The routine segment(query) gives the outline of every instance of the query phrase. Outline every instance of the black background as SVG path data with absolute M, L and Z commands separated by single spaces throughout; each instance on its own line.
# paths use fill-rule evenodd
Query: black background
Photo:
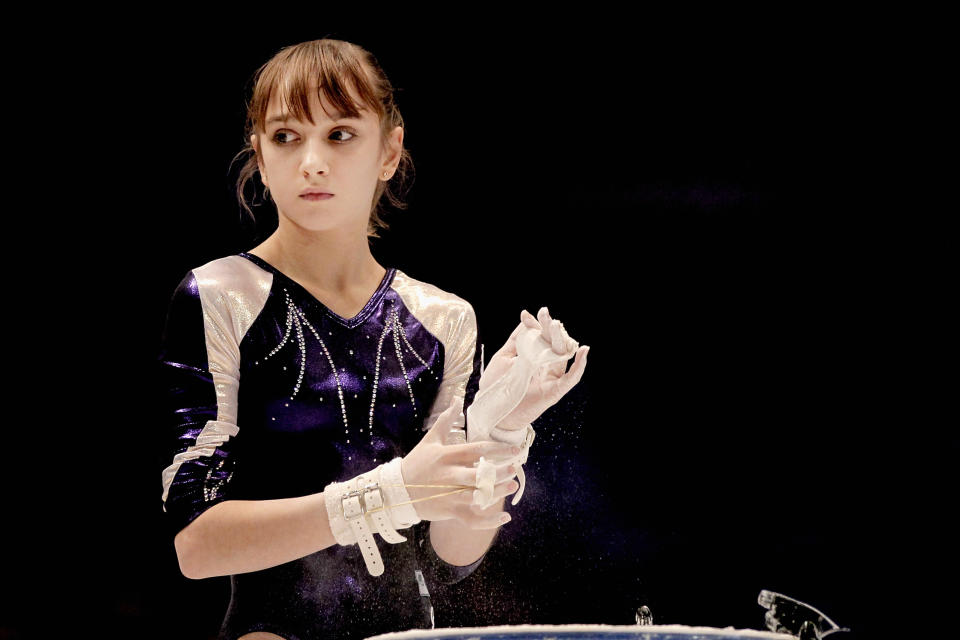
M 70 307 L 78 375 L 44 405 L 73 418 L 65 498 L 49 509 L 58 546 L 14 555 L 12 566 L 26 570 L 0 630 L 14 638 L 49 626 L 50 598 L 71 624 L 96 624 L 102 636 L 213 638 L 230 597 L 227 578 L 191 581 L 180 575 L 173 546 L 161 527 L 160 472 L 167 464 L 151 411 L 152 371 L 170 295 L 188 269 L 254 246 L 272 229 L 268 210 L 258 231 L 244 224 L 233 191 L 251 77 L 280 47 L 325 36 L 353 41 L 373 51 L 395 86 L 417 172 L 407 211 L 393 212 L 390 231 L 372 249 L 379 262 L 458 294 L 474 305 L 488 360 L 519 320 L 519 311 L 547 307 L 591 353 L 582 383 L 541 418 L 527 470 L 527 492 L 480 569 L 450 598 L 437 626 L 587 622 L 629 625 L 639 604 L 651 606 L 655 622 L 763 629 L 759 589 L 773 589 L 807 602 L 862 635 L 879 624 L 868 603 L 891 587 L 876 540 L 910 519 L 886 520 L 900 476 L 918 470 L 910 424 L 888 430 L 903 414 L 905 399 L 888 384 L 901 348 L 890 340 L 889 294 L 902 285 L 895 264 L 908 243 L 868 199 L 871 143 L 862 85 L 874 62 L 849 40 L 849 23 L 798 15 L 613 15 L 598 9 L 563 20 L 461 15 L 399 20 L 267 12 L 244 26 L 150 15 L 110 34 L 89 33 L 66 75 L 83 118 L 55 126 L 81 132 L 70 165 L 85 185 L 75 202 L 77 233 L 61 239 L 69 269 L 57 271 L 59 300 Z M 956 438 L 949 437 L 931 455 L 956 456 Z M 896 463 L 884 454 L 893 437 L 901 451 Z M 36 536 L 20 531 L 27 549 Z

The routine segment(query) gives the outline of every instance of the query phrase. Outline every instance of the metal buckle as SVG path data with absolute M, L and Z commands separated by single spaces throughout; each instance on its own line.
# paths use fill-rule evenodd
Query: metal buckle
M 343 493 L 341 497 L 341 509 L 344 514 L 344 518 L 349 521 L 359 519 L 366 515 L 366 501 L 365 494 L 374 491 L 380 491 L 379 484 L 375 481 L 369 480 L 360 488 L 353 491 Z M 356 516 L 350 517 L 347 516 L 344 509 L 344 502 L 348 499 L 354 497 L 362 498 L 359 500 L 360 512 Z M 383 500 L 382 491 L 381 493 L 381 503 Z

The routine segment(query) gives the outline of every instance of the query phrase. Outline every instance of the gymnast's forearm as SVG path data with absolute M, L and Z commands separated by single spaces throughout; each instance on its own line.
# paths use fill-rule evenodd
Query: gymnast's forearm
M 455 519 L 432 521 L 430 525 L 430 540 L 434 550 L 438 557 L 451 565 L 462 566 L 471 564 L 480 558 L 490 547 L 493 540 L 497 533 L 497 528 L 487 529 L 472 529 Z M 505 506 L 505 498 L 501 498 L 483 511 L 487 513 L 495 513 L 503 511 Z
M 299 497 L 267 500 L 226 500 L 208 509 L 175 536 L 175 545 L 182 573 L 188 578 L 197 579 L 258 571 L 292 561 L 337 544 L 330 527 L 324 492 Z

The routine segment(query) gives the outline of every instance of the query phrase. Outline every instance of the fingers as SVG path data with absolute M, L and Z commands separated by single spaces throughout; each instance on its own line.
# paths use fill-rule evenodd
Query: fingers
M 537 319 L 542 327 L 545 328 L 549 327 L 549 325 L 552 319 L 549 314 L 548 310 L 546 306 L 540 308 L 537 315 Z
M 465 487 L 470 487 L 470 490 L 462 492 L 472 497 L 472 489 L 477 487 L 477 468 L 470 466 L 453 466 L 443 475 L 444 481 L 437 484 L 442 484 L 453 483 Z M 516 471 L 513 463 L 509 463 L 495 466 L 495 475 L 493 481 L 494 486 L 508 481 L 516 475 Z M 441 490 L 438 488 L 430 488 L 431 493 Z
M 482 456 L 488 458 L 501 459 L 513 456 L 513 445 L 494 441 L 482 441 L 478 442 L 452 445 L 447 446 L 444 458 L 447 463 L 471 466 Z
M 521 321 L 522 325 L 531 328 L 538 329 L 542 329 L 541 325 L 535 317 L 524 309 L 521 312 Z
M 494 498 L 502 498 L 512 494 L 519 490 L 519 482 L 511 478 L 503 482 L 496 484 L 494 488 Z
M 570 370 L 564 373 L 565 364 L 560 363 L 563 368 L 555 371 L 551 369 L 552 379 L 541 378 L 540 387 L 544 398 L 551 404 L 555 404 L 581 380 L 586 364 L 586 357 L 590 347 L 585 345 L 576 351 L 574 363 Z
M 453 509 L 456 518 L 464 525 L 472 529 L 494 529 L 510 521 L 510 514 L 503 510 L 499 502 L 503 496 L 495 492 L 496 500 L 489 506 L 484 508 L 471 504 L 458 504 Z
M 496 470 L 496 477 L 495 484 L 499 484 L 504 483 L 515 477 L 517 474 L 517 467 L 516 463 L 509 463 L 507 464 L 499 465 Z
M 457 519 L 464 525 L 472 529 L 495 529 L 510 521 L 510 514 L 505 511 L 499 510 L 496 504 L 485 510 L 478 510 L 474 507 L 469 505 L 462 505 L 455 510 Z
M 519 490 L 519 482 L 511 478 L 507 478 L 501 482 L 494 484 L 493 499 L 498 500 L 514 493 Z M 472 505 L 473 499 L 473 491 L 464 491 L 455 495 L 457 503 L 465 505 Z M 474 508 L 479 512 L 484 511 L 478 507 Z M 492 509 L 492 506 L 486 509 Z
M 554 320 L 551 324 L 549 329 L 552 346 L 554 352 L 560 354 L 564 353 L 566 350 L 566 341 L 563 336 L 562 325 L 559 321 Z
M 566 353 L 575 347 L 576 341 L 572 340 L 566 332 L 561 321 L 551 318 L 548 309 L 545 305 L 539 310 L 537 319 L 542 329 L 544 339 L 550 343 L 554 352 L 559 354 Z
M 584 372 L 590 347 L 584 346 L 576 351 L 574 363 L 569 370 L 560 378 L 556 382 L 561 396 L 566 394 L 569 390 L 579 382 Z
M 506 482 L 517 475 L 515 463 L 507 462 L 507 463 L 496 465 L 494 475 L 494 485 Z M 475 484 L 476 472 L 475 470 L 473 483 Z
M 451 514 L 464 525 L 473 529 L 488 529 L 503 525 L 499 518 L 505 514 L 498 503 L 503 498 L 519 490 L 519 483 L 512 478 L 516 475 L 516 468 L 514 463 L 495 466 L 495 475 L 492 494 L 493 503 L 485 509 L 473 504 L 477 477 L 477 468 L 455 467 L 448 468 L 439 484 L 453 483 L 463 486 L 462 490 L 455 490 L 450 493 L 451 489 L 435 488 L 423 489 L 427 495 L 448 494 L 436 496 L 446 504 L 444 511 Z

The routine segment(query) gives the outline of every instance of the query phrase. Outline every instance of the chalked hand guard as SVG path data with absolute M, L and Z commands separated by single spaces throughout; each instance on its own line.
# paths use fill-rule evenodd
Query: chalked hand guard
M 579 382 L 586 364 L 587 346 L 582 347 L 566 333 L 562 323 L 551 318 L 546 307 L 541 307 L 536 319 L 524 309 L 521 313 L 521 322 L 481 374 L 478 391 L 467 411 L 467 442 L 490 440 L 512 444 L 520 448 L 520 453 L 480 460 L 478 467 L 478 489 L 474 494 L 474 504 L 487 508 L 493 501 L 490 465 L 516 464 L 519 489 L 510 503 L 517 505 L 525 488 L 525 476 L 521 465 L 527 461 L 529 448 L 535 436 L 531 423 Z M 566 362 L 576 355 L 576 359 L 570 371 L 566 371 Z

